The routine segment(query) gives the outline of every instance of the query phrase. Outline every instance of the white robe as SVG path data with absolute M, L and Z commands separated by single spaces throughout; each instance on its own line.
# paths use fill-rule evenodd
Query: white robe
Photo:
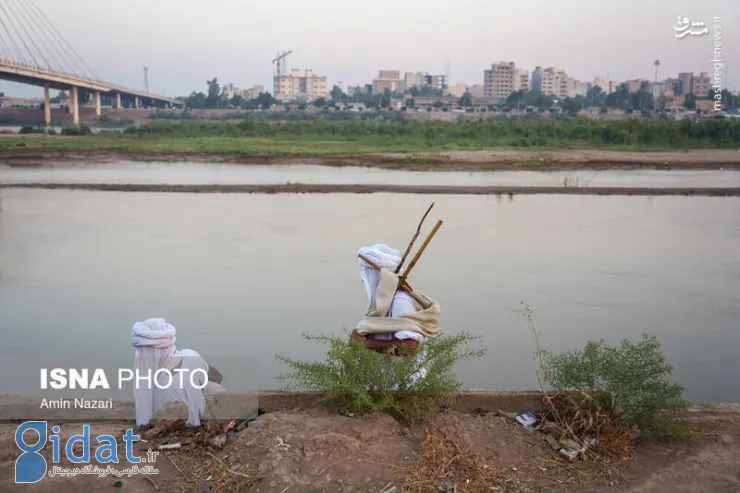
M 223 391 L 222 387 L 216 383 L 207 381 L 208 365 L 198 352 L 190 349 L 177 350 L 175 346 L 176 328 L 161 318 L 153 318 L 134 324 L 132 328 L 132 345 L 134 349 L 134 393 L 137 425 L 146 425 L 163 406 L 170 402 L 181 402 L 188 406 L 188 416 L 187 423 L 192 426 L 199 426 L 205 409 L 207 393 Z M 168 382 L 169 378 L 162 372 L 158 377 L 159 387 L 155 383 L 154 373 L 160 369 L 168 369 L 173 376 L 172 383 Z M 181 383 L 178 373 L 172 371 L 178 366 L 183 369 Z M 150 381 L 144 380 L 145 376 L 150 376 Z M 137 375 L 141 378 L 137 383 L 136 379 Z M 200 372 L 193 372 L 197 369 L 204 370 Z

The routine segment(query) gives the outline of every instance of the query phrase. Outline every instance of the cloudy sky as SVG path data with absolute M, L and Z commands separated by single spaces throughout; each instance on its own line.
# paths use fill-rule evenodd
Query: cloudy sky
M 193 90 L 205 90 L 206 79 L 216 77 L 222 82 L 244 87 L 262 83 L 271 90 L 272 59 L 281 50 L 294 50 L 287 59 L 289 68 L 311 69 L 329 77 L 329 84 L 354 85 L 369 82 L 380 69 L 445 73 L 448 59 L 452 83 L 482 84 L 484 67 L 502 60 L 514 60 L 518 67 L 553 66 L 565 69 L 573 77 L 589 81 L 596 77 L 622 80 L 639 77 L 653 79 L 653 60 L 660 59 L 659 78 L 686 71 L 713 72 L 713 16 L 722 18 L 722 58 L 727 70 L 726 86 L 740 90 L 740 0 L 633 0 L 618 2 L 607 0 L 452 0 L 376 0 L 372 2 L 276 0 L 272 1 L 218 0 L 33 0 L 99 78 L 132 88 L 144 87 L 143 66 L 149 66 L 149 90 L 171 96 L 186 95 Z M 677 39 L 674 32 L 678 16 L 707 24 L 710 34 Z M 41 96 L 42 89 L 0 82 L 0 90 L 8 95 Z M 0 0 L 8 10 L 30 0 Z M 12 28 L 10 13 L 0 9 L 0 14 Z

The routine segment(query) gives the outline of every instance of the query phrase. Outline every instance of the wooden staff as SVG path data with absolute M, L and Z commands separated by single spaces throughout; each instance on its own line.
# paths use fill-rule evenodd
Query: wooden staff
M 360 258 L 372 267 L 379 271 L 381 270 L 381 267 L 376 264 L 372 261 L 363 255 L 358 253 L 358 257 Z M 413 292 L 413 288 L 404 281 L 399 282 L 399 289 L 409 293 Z
M 418 225 L 417 229 L 410 242 L 404 254 L 403 255 L 399 264 L 395 270 L 395 274 L 399 273 L 416 240 L 420 234 L 421 228 L 426 218 L 436 203 L 433 202 L 429 207 L 426 212 L 421 219 Z
M 443 223 L 443 220 L 438 220 L 434 227 L 424 241 L 421 246 L 419 250 L 401 277 L 404 283 L 407 277 L 420 258 L 423 253 L 430 242 L 436 233 Z

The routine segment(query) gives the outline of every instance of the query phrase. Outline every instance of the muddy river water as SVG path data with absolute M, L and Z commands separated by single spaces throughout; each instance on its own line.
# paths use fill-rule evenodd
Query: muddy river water
M 536 387 L 532 340 L 521 312 L 521 300 L 530 303 L 546 349 L 563 350 L 582 346 L 589 339 L 617 340 L 646 332 L 658 335 L 676 378 L 695 402 L 740 400 L 740 198 L 579 196 L 419 196 L 402 194 L 252 195 L 126 193 L 20 189 L 1 189 L 0 196 L 0 371 L 0 393 L 23 394 L 37 388 L 39 366 L 88 367 L 109 363 L 128 368 L 131 362 L 130 328 L 136 320 L 164 316 L 178 328 L 177 346 L 197 349 L 231 381 L 254 388 L 276 387 L 283 368 L 274 354 L 307 359 L 321 358 L 324 347 L 301 339 L 301 333 L 337 333 L 354 325 L 366 307 L 355 254 L 359 247 L 382 241 L 403 251 L 421 215 L 431 201 L 437 202 L 427 229 L 438 216 L 446 222 L 411 275 L 413 285 L 441 302 L 445 332 L 468 331 L 482 336 L 489 353 L 482 359 L 461 365 L 456 371 L 467 388 L 512 390 Z M 89 181 L 213 183 L 256 182 L 374 183 L 382 180 L 458 184 L 559 184 L 563 176 L 520 173 L 406 173 L 356 169 L 138 164 L 0 169 L 0 182 Z M 634 186 L 740 185 L 740 175 L 720 172 L 579 173 L 573 179 Z

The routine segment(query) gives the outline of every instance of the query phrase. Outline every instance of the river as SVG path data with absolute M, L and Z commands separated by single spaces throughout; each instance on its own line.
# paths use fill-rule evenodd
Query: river
M 383 241 L 403 250 L 429 201 L 437 202 L 426 229 L 440 216 L 445 223 L 410 277 L 413 285 L 441 302 L 444 331 L 465 330 L 480 335 L 489 352 L 483 359 L 461 365 L 456 371 L 467 388 L 510 390 L 536 388 L 532 340 L 519 302 L 530 303 L 545 348 L 555 351 L 581 347 L 588 339 L 638 337 L 643 331 L 658 334 L 677 380 L 686 386 L 688 398 L 698 402 L 737 401 L 740 391 L 738 352 L 740 339 L 740 198 L 692 197 L 515 196 L 511 199 L 482 196 L 346 195 L 229 195 L 130 193 L 0 189 L 0 354 L 1 394 L 28 394 L 37 389 L 39 366 L 88 367 L 105 364 L 128 368 L 131 363 L 130 329 L 133 321 L 164 316 L 178 328 L 178 347 L 196 348 L 225 374 L 225 384 L 242 388 L 274 388 L 284 367 L 274 357 L 276 353 L 302 359 L 321 358 L 324 347 L 301 339 L 301 332 L 338 334 L 352 326 L 366 307 L 355 254 L 361 246 Z

